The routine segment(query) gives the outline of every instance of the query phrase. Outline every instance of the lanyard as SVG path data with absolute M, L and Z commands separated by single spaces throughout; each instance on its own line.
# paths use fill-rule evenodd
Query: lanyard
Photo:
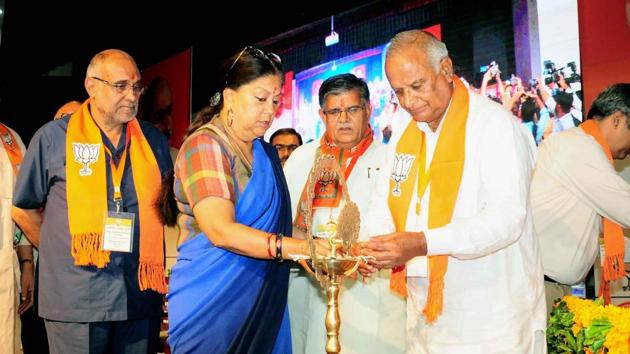
M 116 204 L 116 212 L 119 213 L 122 202 L 121 186 L 126 162 L 127 154 L 127 149 L 129 145 L 130 137 L 129 131 L 127 129 L 125 144 L 123 152 L 118 167 L 114 162 L 113 155 L 107 146 L 104 147 L 109 156 L 110 165 L 111 169 L 112 181 L 114 189 L 114 199 L 113 199 Z

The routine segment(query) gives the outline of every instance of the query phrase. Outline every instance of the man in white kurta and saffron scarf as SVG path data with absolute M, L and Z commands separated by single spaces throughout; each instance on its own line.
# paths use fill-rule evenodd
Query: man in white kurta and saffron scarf
M 531 136 L 527 137 L 519 123 L 508 111 L 484 97 L 471 93 L 453 73 L 453 65 L 444 44 L 428 33 L 414 30 L 400 33 L 393 38 L 387 50 L 385 68 L 387 77 L 401 105 L 413 118 L 402 133 L 392 141 L 377 191 L 379 198 L 370 208 L 371 234 L 390 234 L 372 238 L 360 252 L 377 258 L 371 265 L 378 268 L 393 268 L 391 289 L 407 296 L 407 353 L 511 353 L 544 353 L 545 305 L 542 268 L 538 247 L 534 239 L 528 193 L 536 149 Z
M 14 249 L 15 224 L 11 218 L 11 212 L 13 192 L 13 188 L 25 150 L 23 143 L 15 131 L 0 123 L 0 221 L 1 225 L 0 238 L 0 348 L 2 353 L 21 353 L 20 324 L 18 313 L 18 296 L 19 270 L 17 255 Z
M 359 240 L 367 240 L 366 224 L 368 204 L 381 170 L 381 164 L 386 152 L 385 146 L 373 140 L 371 128 L 368 124 L 371 113 L 368 87 L 364 81 L 351 74 L 342 74 L 326 79 L 319 89 L 320 115 L 326 127 L 326 131 L 322 139 L 300 147 L 291 155 L 284 168 L 294 213 L 294 237 L 304 233 L 306 229 L 305 208 L 307 199 L 304 190 L 313 164 L 321 155 L 329 155 L 345 178 L 350 199 L 357 204 L 361 214 L 361 222 Z M 390 272 L 384 269 L 365 281 L 346 279 L 344 288 L 339 295 L 341 320 L 340 341 L 343 353 L 369 354 L 384 353 L 392 354 L 403 353 L 405 349 L 405 299 L 392 293 L 389 288 Z M 288 300 L 291 322 L 293 353 L 321 354 L 325 352 L 326 337 L 325 316 L 327 305 L 326 295 L 314 278 L 301 269 L 294 268 L 291 273 Z M 316 237 L 327 238 L 334 232 L 336 219 L 343 205 L 341 188 L 335 173 L 323 173 L 316 184 L 313 205 L 312 232 Z

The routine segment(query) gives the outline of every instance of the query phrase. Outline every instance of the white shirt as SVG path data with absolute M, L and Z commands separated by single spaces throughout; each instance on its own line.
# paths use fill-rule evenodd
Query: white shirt
M 463 174 L 452 220 L 445 226 L 425 231 L 428 255 L 448 255 L 448 268 L 444 280 L 443 311 L 433 325 L 425 325 L 421 312 L 426 301 L 428 278 L 407 278 L 408 293 L 408 353 L 533 353 L 535 332 L 546 329 L 546 321 L 542 267 L 537 244 L 533 235 L 533 226 L 528 200 L 529 184 L 535 158 L 535 146 L 531 136 L 507 110 L 486 98 L 470 93 L 469 115 L 466 126 L 465 159 Z M 390 175 L 385 174 L 380 178 L 377 198 L 370 207 L 370 233 L 374 235 L 386 228 L 381 225 L 393 224 L 387 204 Z M 392 141 L 384 167 L 385 171 L 391 171 L 398 136 Z M 420 217 L 426 220 L 428 207 L 422 207 Z M 429 188 L 422 197 L 428 199 L 431 192 Z M 409 209 L 416 208 L 413 199 Z
M 546 275 L 563 284 L 575 284 L 583 279 L 594 262 L 598 251 L 598 238 L 601 227 L 601 216 L 605 216 L 625 228 L 630 228 L 630 185 L 617 174 L 600 145 L 580 128 L 574 128 L 543 141 L 539 149 L 539 157 L 532 181 L 531 198 L 536 233 L 540 244 L 544 270 Z
M 340 337 L 342 353 L 349 354 L 402 354 L 405 350 L 405 333 L 406 313 L 405 300 L 389 291 L 390 270 L 383 270 L 375 274 L 364 282 L 347 279 L 339 296 L 341 324 Z M 288 299 L 288 305 L 291 322 L 293 353 L 318 354 L 325 353 L 326 331 L 324 323 L 327 306 L 326 296 L 317 281 L 295 268 L 291 269 Z M 369 201 L 373 194 L 387 149 L 381 142 L 374 141 L 356 163 L 347 181 L 349 195 L 351 200 L 356 203 L 361 214 L 359 240 L 365 240 L 369 237 L 366 229 Z M 295 150 L 285 164 L 284 169 L 291 198 L 294 219 L 301 194 L 314 161 L 315 153 L 320 141 L 316 141 L 302 146 Z M 332 212 L 333 217 L 338 213 L 337 209 L 324 208 L 316 213 L 321 215 L 321 223 L 327 221 Z
M 574 120 L 574 118 L 581 120 L 581 115 L 580 113 L 579 117 L 574 115 L 576 114 L 572 110 L 572 112 L 566 114 L 559 118 L 554 121 L 553 132 L 556 133 L 561 132 L 568 129 L 576 127 Z

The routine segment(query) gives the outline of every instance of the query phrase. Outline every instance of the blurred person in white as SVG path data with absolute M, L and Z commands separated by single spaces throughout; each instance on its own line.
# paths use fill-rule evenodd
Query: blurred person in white
M 369 201 L 380 173 L 380 167 L 386 152 L 386 146 L 375 140 L 369 122 L 372 111 L 369 89 L 365 81 L 352 74 L 341 74 L 328 78 L 319 88 L 320 116 L 326 127 L 326 132 L 320 141 L 314 141 L 299 148 L 291 155 L 284 168 L 294 213 L 294 237 L 303 237 L 306 230 L 305 212 L 307 184 L 311 168 L 321 155 L 333 156 L 347 182 L 347 191 L 350 197 L 358 206 L 361 214 L 359 241 L 367 241 L 367 218 Z M 339 294 L 341 323 L 340 340 L 344 353 L 368 354 L 386 353 L 390 354 L 403 353 L 405 349 L 405 300 L 389 291 L 390 272 L 385 270 L 375 274 L 364 282 L 357 279 L 345 281 L 346 288 Z M 327 306 L 326 296 L 315 279 L 299 268 L 294 268 L 291 273 L 288 300 L 291 323 L 293 353 L 319 354 L 325 352 L 326 330 L 324 323 Z M 336 229 L 336 219 L 342 207 L 342 192 L 337 179 L 322 179 L 317 182 L 313 203 L 312 230 L 315 237 L 326 238 Z
M 407 353 L 542 353 L 544 349 L 545 309 L 542 267 L 537 244 L 534 237 L 528 198 L 529 185 L 535 157 L 535 146 L 533 140 L 519 122 L 503 107 L 480 95 L 470 93 L 456 75 L 445 44 L 426 32 L 414 30 L 396 34 L 386 52 L 385 71 L 402 107 L 414 117 L 400 137 L 393 138 L 375 190 L 376 197 L 369 209 L 370 235 L 378 235 L 362 245 L 361 253 L 376 257 L 370 264 L 378 269 L 393 268 L 391 289 L 407 297 Z
M 1 225 L 0 244 L 0 350 L 6 354 L 20 353 L 20 323 L 17 310 L 23 311 L 25 307 L 32 306 L 33 282 L 24 283 L 23 298 L 24 305 L 18 306 L 18 291 L 20 287 L 20 268 L 25 268 L 26 272 L 32 275 L 33 269 L 32 246 L 17 247 L 18 255 L 14 249 L 15 237 L 20 234 L 11 217 L 13 189 L 22 160 L 25 152 L 25 148 L 19 136 L 15 131 L 0 123 L 0 221 Z M 25 254 L 30 251 L 30 258 Z
M 583 280 L 596 259 L 600 233 L 604 236 L 603 286 L 623 275 L 624 240 L 622 228 L 630 228 L 630 185 L 618 175 L 612 164 L 613 159 L 623 160 L 630 152 L 630 83 L 612 85 L 597 96 L 588 113 L 588 120 L 576 128 L 569 129 L 544 140 L 539 149 L 539 155 L 531 184 L 531 197 L 536 235 L 540 244 L 544 270 L 546 298 L 549 312 L 554 299 L 571 294 L 570 286 Z

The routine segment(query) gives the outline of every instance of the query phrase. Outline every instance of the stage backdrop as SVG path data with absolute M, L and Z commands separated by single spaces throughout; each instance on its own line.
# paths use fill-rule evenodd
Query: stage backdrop
M 384 131 L 395 132 L 408 121 L 409 115 L 400 107 L 385 75 L 384 68 L 385 52 L 386 44 L 377 47 L 358 52 L 349 56 L 324 63 L 295 74 L 291 71 L 285 75 L 285 81 L 283 105 L 265 136 L 268 141 L 270 135 L 278 129 L 292 127 L 300 133 L 304 142 L 319 139 L 324 132 L 325 128 L 318 113 L 320 107 L 318 93 L 322 82 L 332 76 L 344 73 L 352 73 L 367 82 L 369 88 L 372 111 L 370 122 L 376 140 L 387 142 L 388 138 Z M 424 29 L 441 39 L 441 25 L 438 24 Z

